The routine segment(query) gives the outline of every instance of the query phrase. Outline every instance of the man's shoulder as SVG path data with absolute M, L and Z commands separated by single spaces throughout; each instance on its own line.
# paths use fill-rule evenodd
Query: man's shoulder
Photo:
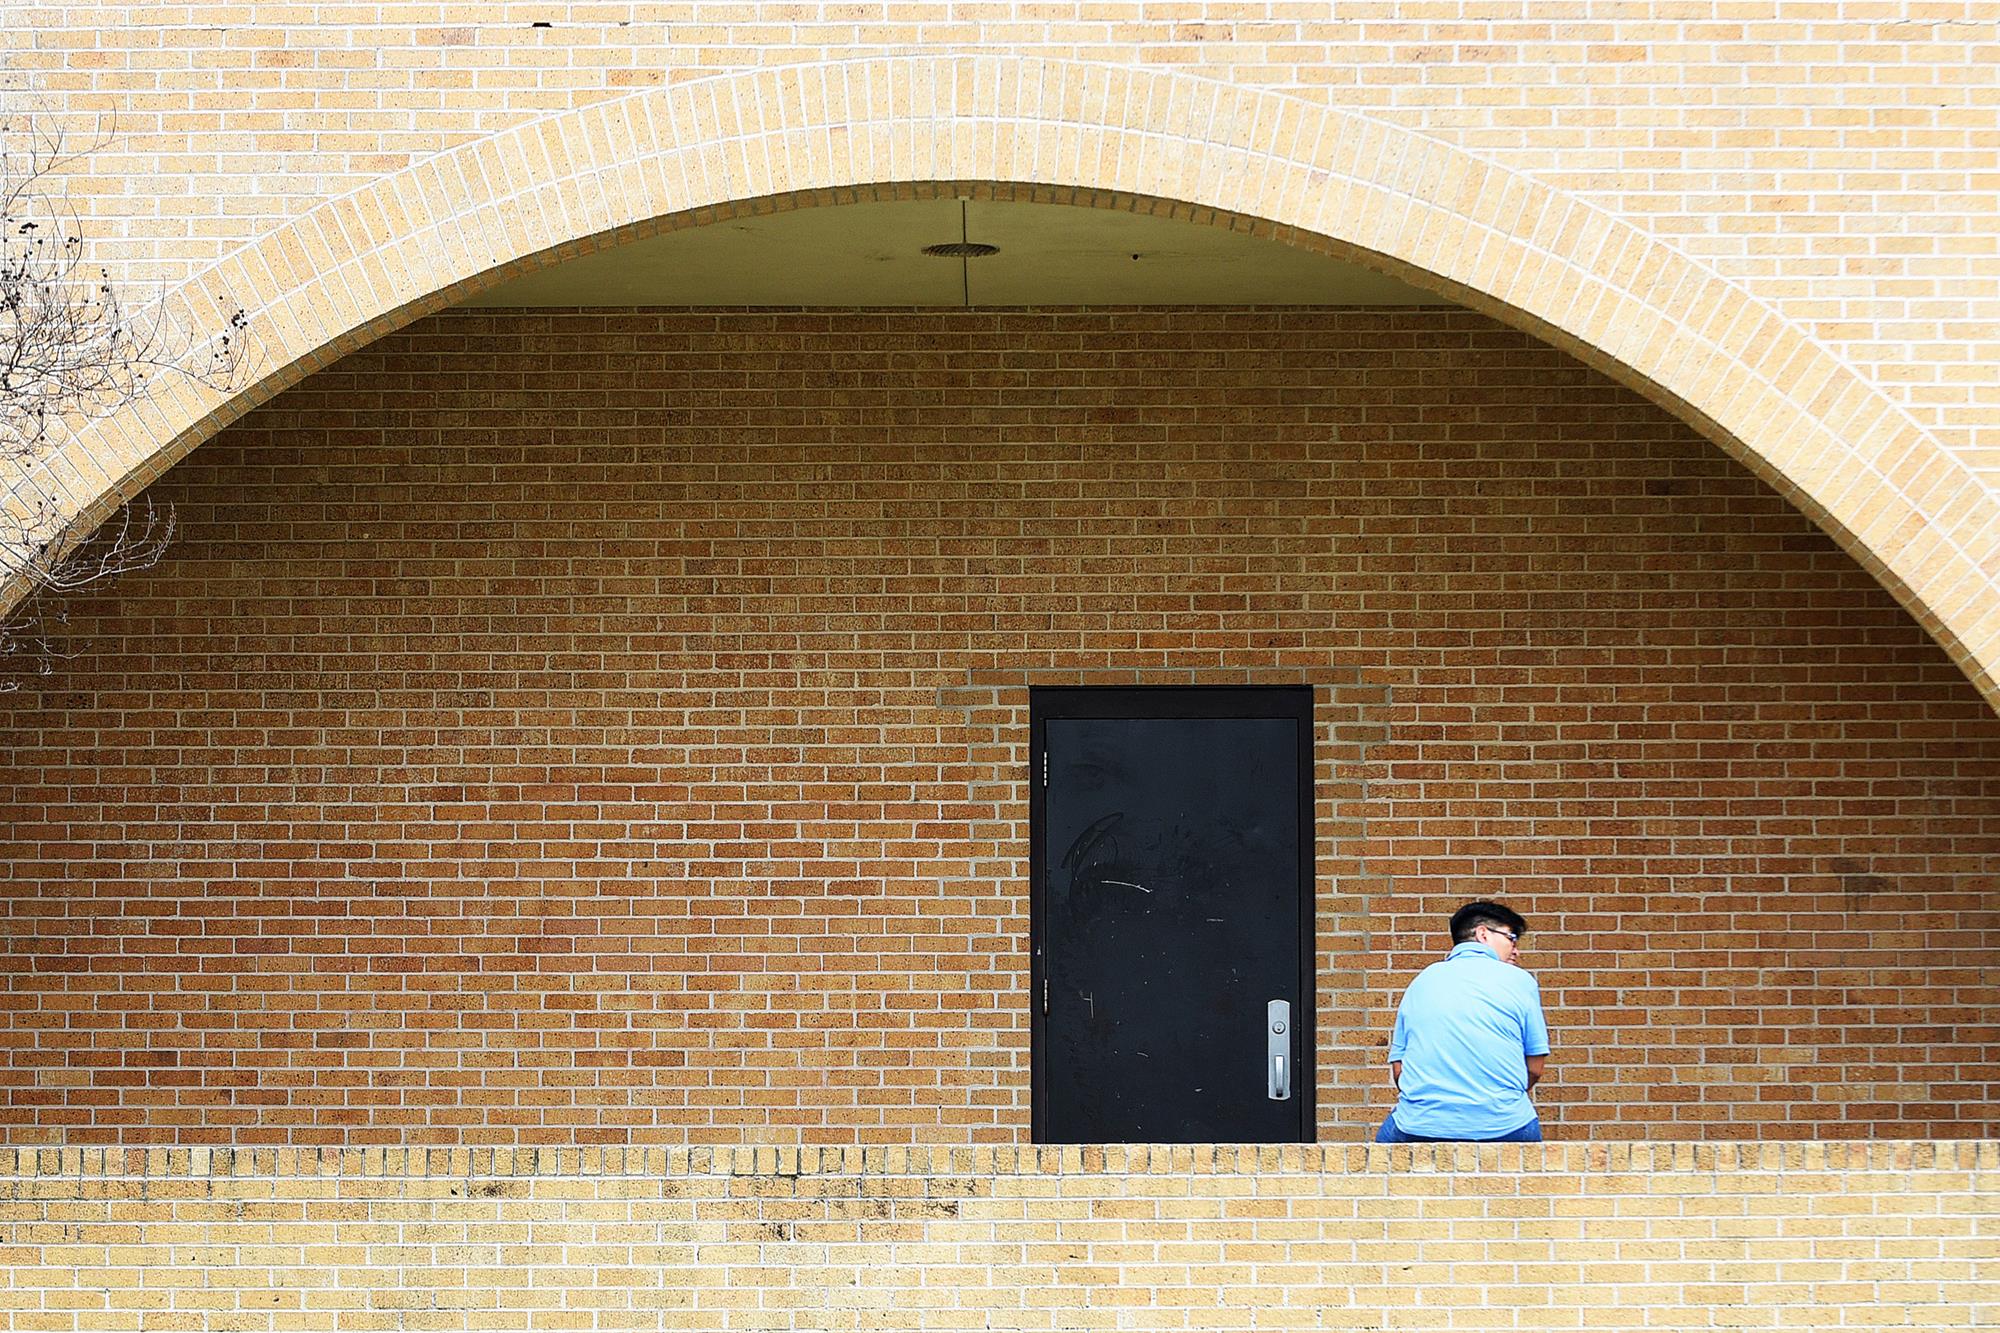
M 1538 984 L 1533 974 L 1519 964 L 1503 962 L 1495 957 L 1478 957 L 1480 977 L 1490 984 L 1527 994 L 1538 994 Z
M 1447 987 L 1458 991 L 1469 984 L 1487 992 L 1502 991 L 1530 1000 L 1539 1001 L 1539 985 L 1532 973 L 1517 965 L 1506 963 L 1489 954 L 1473 952 L 1438 960 L 1426 966 L 1411 983 L 1411 990 Z
M 1423 967 L 1409 985 L 1411 989 L 1439 984 L 1453 965 L 1449 958 L 1435 961 Z

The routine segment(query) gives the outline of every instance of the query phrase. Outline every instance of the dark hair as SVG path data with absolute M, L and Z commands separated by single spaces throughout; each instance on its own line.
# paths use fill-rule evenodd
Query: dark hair
M 1475 930 L 1482 924 L 1499 925 L 1511 930 L 1518 937 L 1528 933 L 1528 924 L 1521 915 L 1506 906 L 1488 900 L 1478 900 L 1465 904 L 1451 915 L 1449 926 L 1452 943 L 1457 944 L 1470 940 Z

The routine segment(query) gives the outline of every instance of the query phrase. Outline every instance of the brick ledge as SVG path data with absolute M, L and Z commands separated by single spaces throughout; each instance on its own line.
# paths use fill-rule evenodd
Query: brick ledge
M 711 1148 L 46 1148 L 0 1149 L 0 1177 L 378 1177 L 561 1176 L 582 1177 L 1017 1176 L 1514 1173 L 1535 1175 L 2000 1170 L 2000 1138 L 1935 1141 L 1736 1143 L 1551 1143 L 1539 1145 L 1251 1145 L 1039 1147 Z

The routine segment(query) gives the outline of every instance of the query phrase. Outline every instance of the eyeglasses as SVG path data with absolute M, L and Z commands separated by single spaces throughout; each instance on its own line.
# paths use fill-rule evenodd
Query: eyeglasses
M 1488 924 L 1482 924 L 1479 929 L 1491 932 L 1500 935 L 1511 943 L 1518 943 L 1519 936 L 1511 930 L 1501 927 Z

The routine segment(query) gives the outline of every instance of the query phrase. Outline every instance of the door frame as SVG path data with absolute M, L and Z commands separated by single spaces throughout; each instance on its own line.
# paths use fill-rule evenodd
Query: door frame
M 1308 685 L 1120 686 L 1033 686 L 1029 687 L 1031 1130 L 1033 1143 L 1047 1143 L 1047 1029 L 1049 982 L 1046 966 L 1047 888 L 1043 867 L 1048 794 L 1046 724 L 1050 719 L 1285 718 L 1299 723 L 1298 771 L 1295 786 L 1298 827 L 1298 998 L 1291 1025 L 1299 1040 L 1294 1072 L 1294 1100 L 1299 1112 L 1298 1142 L 1316 1142 L 1316 857 L 1313 777 L 1316 734 L 1313 721 L 1314 689 Z

